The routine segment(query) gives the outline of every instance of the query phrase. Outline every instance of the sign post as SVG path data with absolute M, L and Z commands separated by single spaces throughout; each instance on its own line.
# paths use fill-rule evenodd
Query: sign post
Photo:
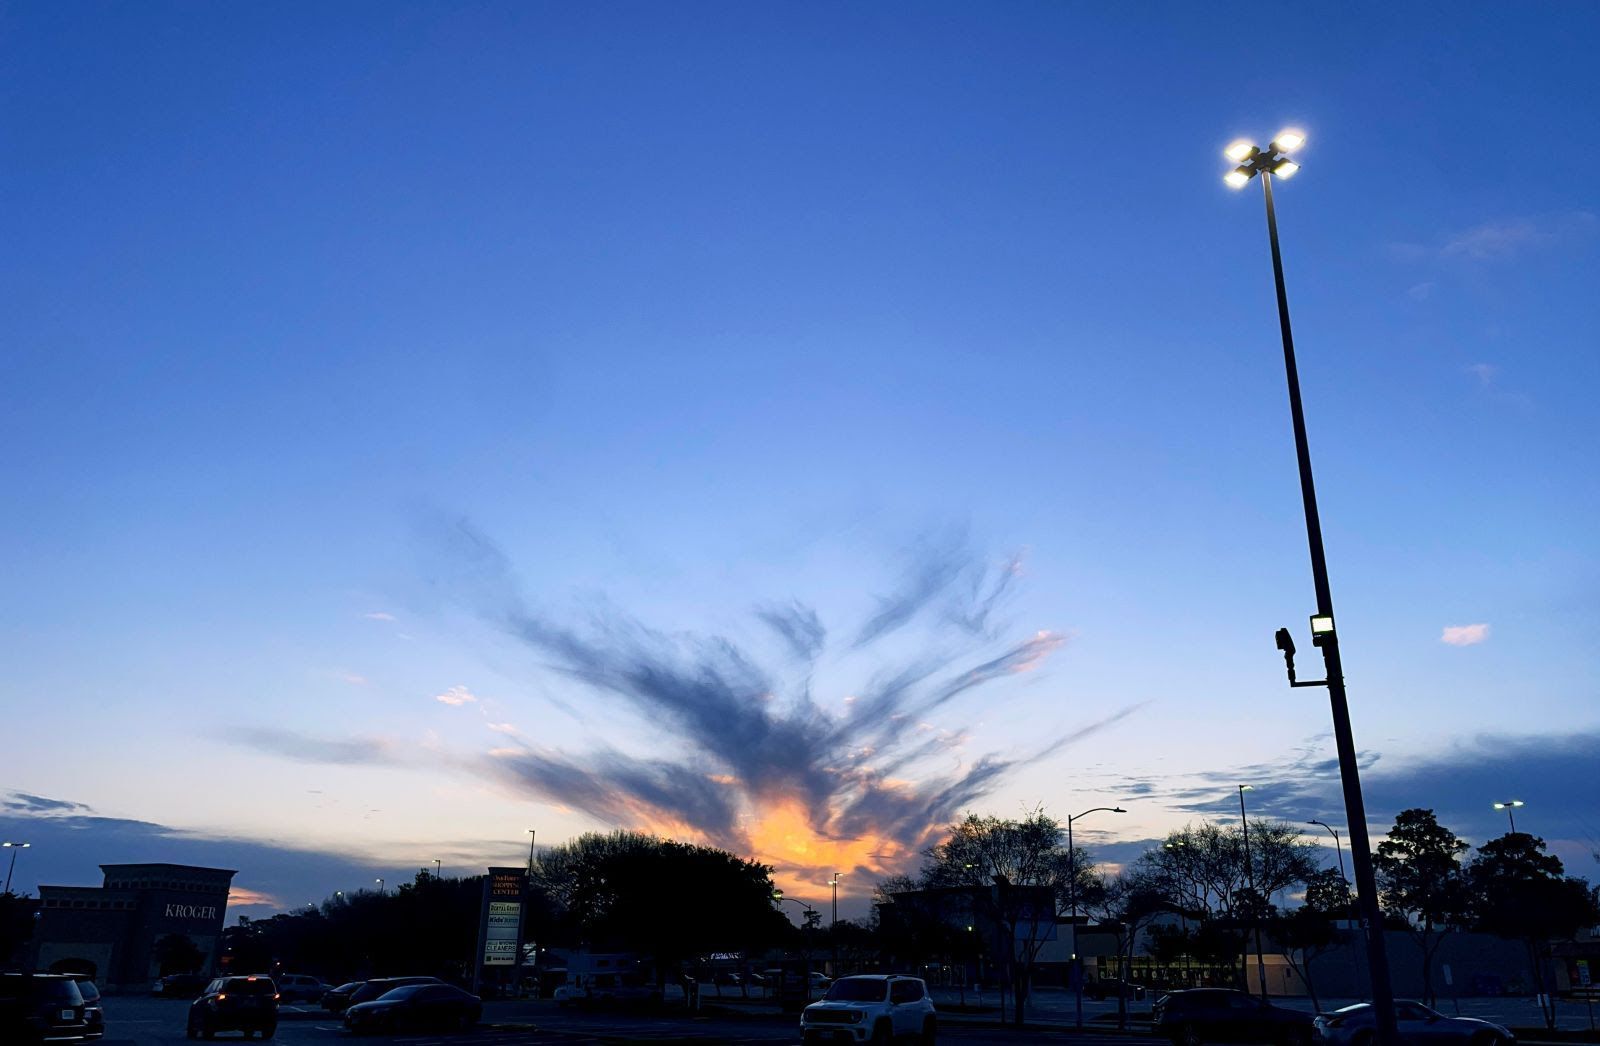
M 473 976 L 473 992 L 478 994 L 488 968 L 496 968 L 492 980 L 499 982 L 505 980 L 499 968 L 511 967 L 511 983 L 516 984 L 522 957 L 523 926 L 528 880 L 526 870 L 522 868 L 490 867 L 484 882 L 479 923 L 478 946 L 475 957 Z

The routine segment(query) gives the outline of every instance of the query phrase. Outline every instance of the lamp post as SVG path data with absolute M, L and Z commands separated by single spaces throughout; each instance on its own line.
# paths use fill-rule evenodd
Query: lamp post
M 380 896 L 384 895 L 385 891 L 384 886 L 385 880 L 380 877 L 375 879 Z
M 19 851 L 31 847 L 31 842 L 6 841 L 0 844 L 0 848 L 11 849 L 11 854 L 5 886 L 4 893 L 11 894 L 12 879 Z
M 1255 941 L 1259 984 L 1263 1001 L 1267 1000 L 1267 987 L 1260 926 L 1260 898 L 1254 882 L 1244 793 L 1249 790 L 1253 790 L 1253 786 L 1248 784 L 1237 785 L 1242 825 L 1245 869 L 1252 901 L 1251 920 Z
M 536 829 L 529 829 L 530 843 L 527 867 L 527 873 L 531 881 L 535 856 Z
M 1516 834 L 1517 830 L 1515 825 L 1514 816 L 1514 809 L 1526 805 L 1523 801 L 1514 799 L 1501 802 L 1495 802 L 1492 807 L 1497 810 L 1505 810 L 1509 820 L 1511 834 Z
M 843 873 L 835 871 L 828 884 L 832 887 L 832 914 L 830 926 L 830 940 L 832 959 L 832 967 L 829 972 L 830 976 L 838 977 L 838 945 L 837 932 L 838 914 L 837 910 L 839 881 Z
M 1360 916 L 1354 895 L 1350 891 L 1343 858 L 1340 834 L 1335 828 L 1325 822 L 1313 819 L 1306 823 L 1324 828 L 1333 836 L 1336 846 L 1336 852 L 1341 879 L 1345 884 L 1347 900 L 1350 910 L 1349 914 L 1358 926 L 1360 923 Z M 1363 962 L 1359 949 L 1356 953 L 1358 963 Z
M 1070 959 L 1075 991 L 1076 1026 L 1080 1031 L 1083 1027 L 1082 961 L 1077 948 L 1077 880 L 1076 853 L 1073 841 L 1073 825 L 1076 820 L 1096 812 L 1111 812 L 1120 814 L 1127 812 L 1119 807 L 1097 807 L 1067 817 L 1069 872 L 1069 893 L 1071 912 L 1069 923 L 1071 930 Z
M 785 897 L 782 889 L 775 889 L 772 895 L 774 900 L 780 903 L 786 902 L 800 905 L 804 909 L 805 934 L 807 942 L 804 957 L 805 1000 L 809 1003 L 811 995 L 811 965 L 812 941 L 818 916 L 813 907 L 803 900 Z
M 1290 177 L 1301 168 L 1289 155 L 1305 142 L 1303 133 L 1282 131 L 1264 150 L 1248 142 L 1235 142 L 1224 153 L 1237 166 L 1224 177 L 1229 186 L 1240 188 L 1258 176 L 1262 182 L 1301 492 L 1317 606 L 1311 622 L 1314 644 L 1322 649 L 1327 678 L 1320 683 L 1328 688 L 1351 846 L 1357 894 L 1367 946 L 1378 1046 L 1392 1046 L 1399 1040 L 1394 1005 L 1358 765 L 1343 674 L 1316 498 L 1281 260 L 1272 187 L 1274 177 Z M 1279 635 L 1279 647 L 1284 650 L 1292 670 L 1293 645 L 1285 629 Z

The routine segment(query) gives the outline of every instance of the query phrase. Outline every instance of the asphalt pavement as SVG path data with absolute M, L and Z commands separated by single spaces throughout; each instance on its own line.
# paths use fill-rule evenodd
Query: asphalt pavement
M 439 1034 L 416 1033 L 355 1038 L 348 1033 L 338 1018 L 315 1007 L 282 1006 L 275 1041 L 282 1046 L 328 1046 L 335 1043 L 392 1044 L 396 1046 L 511 1046 L 515 1044 L 615 1044 L 643 1042 L 727 1043 L 799 1043 L 796 1016 L 760 1013 L 695 1015 L 573 1011 L 560 1009 L 551 1002 L 486 1003 L 482 1026 L 469 1033 Z M 108 1033 L 101 1046 L 188 1046 L 185 1030 L 186 1002 L 138 996 L 112 996 L 105 999 Z M 1009 1044 L 1062 1039 L 1061 1033 L 1003 1029 L 984 1025 L 947 1022 L 940 1027 L 940 1041 L 967 1044 Z M 1083 1046 L 1149 1046 L 1157 1041 L 1094 1033 L 1072 1039 Z M 239 1033 L 218 1033 L 216 1043 L 244 1042 Z

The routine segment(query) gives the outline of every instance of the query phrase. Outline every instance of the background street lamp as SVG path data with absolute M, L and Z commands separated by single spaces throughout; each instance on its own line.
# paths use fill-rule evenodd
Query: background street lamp
M 1493 807 L 1497 810 L 1505 810 L 1509 820 L 1511 834 L 1516 834 L 1517 830 L 1515 825 L 1514 816 L 1514 809 L 1526 805 L 1523 801 L 1514 799 L 1501 802 L 1494 802 Z
M 1243 831 L 1243 838 L 1245 869 L 1252 900 L 1251 920 L 1253 927 L 1257 957 L 1258 976 L 1263 1002 L 1267 999 L 1267 987 L 1264 963 L 1260 925 L 1260 907 L 1262 902 L 1254 883 L 1244 792 L 1253 789 L 1253 785 L 1241 784 L 1237 786 Z
M 1067 817 L 1069 872 L 1069 892 L 1071 911 L 1069 923 L 1071 930 L 1070 960 L 1075 992 L 1076 1027 L 1081 1030 L 1083 1026 L 1082 992 L 1082 961 L 1077 948 L 1077 876 L 1076 853 L 1073 841 L 1073 825 L 1076 820 L 1096 812 L 1127 813 L 1124 809 L 1117 807 L 1097 807 Z
M 442 867 L 440 859 L 435 859 L 431 862 L 435 864 L 435 870 L 434 877 L 436 880 L 441 878 L 441 869 Z
M 30 842 L 6 841 L 0 844 L 0 848 L 11 849 L 11 854 L 4 892 L 10 895 L 13 875 L 19 850 L 32 847 Z
M 1313 819 L 1306 823 L 1323 827 L 1333 836 L 1336 846 L 1336 852 L 1341 879 L 1345 882 L 1346 899 L 1350 908 L 1350 916 L 1357 926 L 1361 925 L 1355 897 L 1349 886 L 1346 875 L 1339 832 L 1330 825 L 1322 821 Z M 1358 963 L 1363 962 L 1359 948 L 1356 953 Z
M 828 884 L 832 887 L 832 915 L 830 927 L 830 940 L 832 956 L 832 967 L 829 972 L 831 976 L 838 977 L 838 944 L 837 933 L 838 915 L 837 910 L 839 881 L 843 873 L 835 871 Z
M 1367 947 L 1379 1046 L 1391 1046 L 1398 1042 L 1398 1034 L 1364 804 L 1340 656 L 1308 444 L 1282 266 L 1272 188 L 1273 179 L 1292 177 L 1301 167 L 1289 154 L 1304 144 L 1305 136 L 1297 131 L 1282 131 L 1263 149 L 1244 141 L 1232 143 L 1223 153 L 1237 166 L 1224 177 L 1228 185 L 1239 189 L 1259 176 L 1263 187 L 1283 351 L 1317 609 L 1311 620 L 1314 645 L 1322 649 L 1328 689 L 1351 845 L 1357 893 Z M 1287 630 L 1280 630 L 1279 641 L 1290 667 L 1290 681 L 1293 686 L 1293 641 L 1287 642 Z
M 385 880 L 381 877 L 375 879 L 380 896 L 384 894 L 384 888 Z
M 794 903 L 801 906 L 805 912 L 804 921 L 805 936 L 808 943 L 804 955 L 805 1000 L 809 1002 L 811 997 L 811 958 L 812 948 L 810 943 L 814 935 L 816 924 L 819 920 L 818 913 L 806 901 L 784 897 L 784 890 L 775 889 L 772 895 L 773 899 L 781 904 L 783 902 Z

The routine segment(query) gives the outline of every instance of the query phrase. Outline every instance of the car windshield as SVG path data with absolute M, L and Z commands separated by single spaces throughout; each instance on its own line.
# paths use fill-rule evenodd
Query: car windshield
M 377 1001 L 398 1001 L 408 999 L 429 986 L 424 984 L 412 984 L 394 988 L 380 996 Z
M 79 990 L 85 1002 L 94 1002 L 99 1000 L 100 994 L 97 987 L 93 982 L 87 981 L 77 981 Z
M 864 1002 L 876 1002 L 885 1000 L 887 992 L 887 982 L 880 980 L 848 978 L 836 981 L 829 987 L 823 999 L 829 1001 Z
M 338 986 L 332 991 L 343 993 L 353 992 L 362 986 L 366 982 L 348 982 Z

